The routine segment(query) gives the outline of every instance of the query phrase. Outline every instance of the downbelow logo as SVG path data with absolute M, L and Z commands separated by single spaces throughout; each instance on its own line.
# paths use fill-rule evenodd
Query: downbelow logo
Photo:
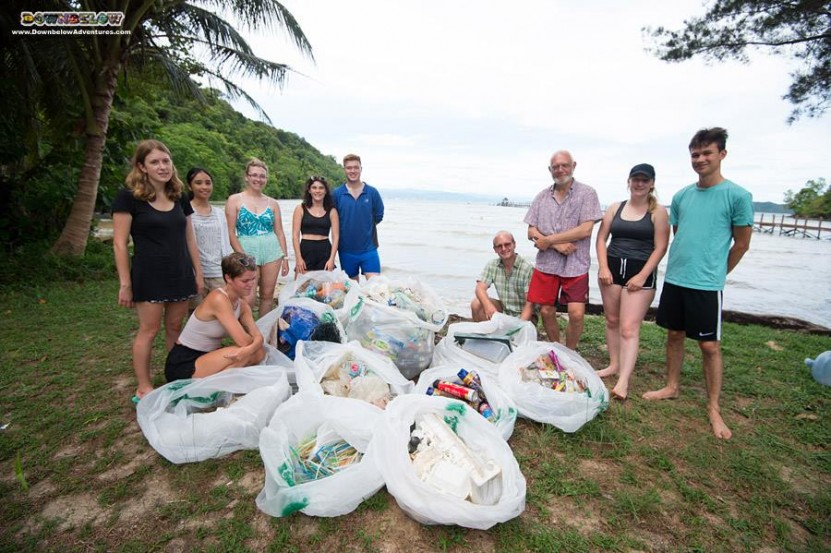
M 123 24 L 124 18 L 124 12 L 27 12 L 20 13 L 20 24 L 25 27 L 38 26 L 82 26 L 95 27 L 108 26 L 119 27 Z

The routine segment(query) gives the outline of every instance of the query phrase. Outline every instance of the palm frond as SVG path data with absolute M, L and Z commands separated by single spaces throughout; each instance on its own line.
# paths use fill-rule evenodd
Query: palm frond
M 289 37 L 300 51 L 314 61 L 312 47 L 293 15 L 281 3 L 274 0 L 234 0 L 230 1 L 214 0 L 193 0 L 185 4 L 192 6 L 199 4 L 216 7 L 220 10 L 226 10 L 231 12 L 237 20 L 248 29 L 263 29 L 268 30 L 272 29 L 275 22 L 287 32 Z
M 215 80 L 220 82 L 224 90 L 224 95 L 232 100 L 236 100 L 240 98 L 244 99 L 258 114 L 262 119 L 270 125 L 274 125 L 268 115 L 258 103 L 243 89 L 218 72 L 206 68 L 204 74 L 212 83 Z

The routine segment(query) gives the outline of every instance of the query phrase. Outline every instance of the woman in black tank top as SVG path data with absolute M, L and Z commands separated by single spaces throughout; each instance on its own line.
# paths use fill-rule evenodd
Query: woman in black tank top
M 332 270 L 336 267 L 334 259 L 337 251 L 339 237 L 339 220 L 337 211 L 334 207 L 328 184 L 323 177 L 313 176 L 305 182 L 303 200 L 295 209 L 293 215 L 292 238 L 296 261 L 295 276 L 314 270 Z M 331 243 L 329 239 L 330 232 L 332 237 Z
M 666 252 L 669 239 L 668 213 L 665 207 L 658 204 L 654 194 L 655 170 L 650 164 L 639 164 L 631 169 L 628 181 L 630 196 L 628 200 L 611 204 L 603 217 L 596 241 L 596 249 L 599 267 L 598 278 L 606 320 L 606 336 L 610 362 L 608 367 L 596 373 L 602 377 L 618 374 L 618 380 L 611 392 L 613 398 L 623 400 L 628 396 L 629 378 L 634 370 L 638 352 L 640 326 L 649 307 L 654 298 L 657 278 L 657 267 Z M 607 246 L 609 235 L 612 241 Z

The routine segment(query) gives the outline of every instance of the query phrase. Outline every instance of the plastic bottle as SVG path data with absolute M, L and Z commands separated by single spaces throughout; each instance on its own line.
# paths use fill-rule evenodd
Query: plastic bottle
M 495 414 L 489 404 L 483 401 L 479 406 L 478 410 L 483 417 L 492 422 L 495 422 L 496 418 Z

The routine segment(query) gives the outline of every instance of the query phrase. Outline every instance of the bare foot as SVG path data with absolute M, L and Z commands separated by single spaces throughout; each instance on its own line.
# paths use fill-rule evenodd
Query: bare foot
M 618 368 L 610 365 L 604 369 L 596 371 L 596 375 L 602 378 L 614 375 L 618 373 Z
M 616 400 L 625 401 L 628 396 L 628 388 L 622 386 L 618 383 L 611 391 L 611 397 Z
M 679 392 L 677 388 L 664 387 L 664 388 L 655 391 L 651 391 L 644 393 L 642 397 L 647 400 L 652 400 L 675 399 L 679 397 Z
M 722 418 L 718 409 L 708 408 L 708 416 L 715 436 L 719 439 L 729 440 L 732 436 L 731 430 L 727 427 Z

